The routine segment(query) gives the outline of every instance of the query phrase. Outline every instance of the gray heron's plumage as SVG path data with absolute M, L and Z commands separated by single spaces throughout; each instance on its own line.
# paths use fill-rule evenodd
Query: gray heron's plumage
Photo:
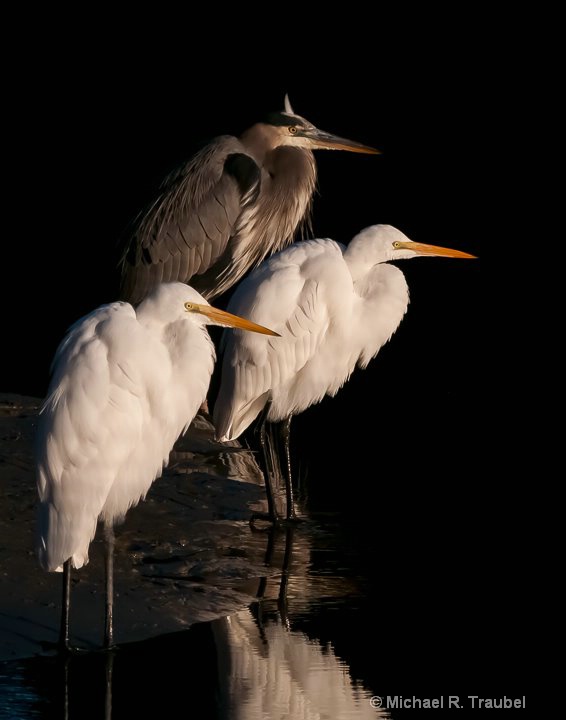
M 122 261 L 122 297 L 134 304 L 141 301 L 154 286 L 162 282 L 175 281 L 188 282 L 206 298 L 211 299 L 226 291 L 266 257 L 288 245 L 301 225 L 309 223 L 311 203 L 316 184 L 316 165 L 311 148 L 342 149 L 366 153 L 378 152 L 362 145 L 320 131 L 305 119 L 294 114 L 286 97 L 285 112 L 274 114 L 266 122 L 253 125 L 239 138 L 227 135 L 218 137 L 164 180 L 157 198 L 137 219 Z

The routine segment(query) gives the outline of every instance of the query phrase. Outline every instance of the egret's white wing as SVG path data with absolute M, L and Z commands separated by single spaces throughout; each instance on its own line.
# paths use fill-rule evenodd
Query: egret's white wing
M 279 333 L 281 337 L 251 337 L 250 333 L 235 332 L 226 334 L 221 386 L 214 410 L 214 421 L 218 437 L 225 439 L 237 438 L 259 413 L 271 394 L 285 392 L 289 399 L 290 384 L 315 356 L 330 326 L 332 311 L 331 283 L 328 276 L 337 273 L 342 275 L 343 260 L 341 246 L 330 241 L 313 240 L 296 244 L 265 262 L 240 285 L 229 305 L 229 310 L 267 326 Z M 290 398 L 290 413 L 300 410 L 301 398 Z
M 167 352 L 139 325 L 131 305 L 115 303 L 98 309 L 74 325 L 56 353 L 49 393 L 41 411 L 37 439 L 38 489 L 41 503 L 39 527 L 39 554 L 42 565 L 49 570 L 58 569 L 67 558 L 71 557 L 76 568 L 88 561 L 88 546 L 95 532 L 97 519 L 102 510 L 113 483 L 147 430 L 148 419 L 155 415 L 154 408 L 161 400 L 163 385 L 169 375 Z M 147 474 L 155 476 L 155 462 L 153 467 L 147 467 Z

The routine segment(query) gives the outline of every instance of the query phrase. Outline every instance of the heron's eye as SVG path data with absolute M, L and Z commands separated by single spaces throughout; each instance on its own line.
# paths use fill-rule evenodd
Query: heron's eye
M 288 129 L 289 133 L 293 135 L 297 133 L 297 127 L 293 126 L 289 126 Z
M 192 303 L 188 302 L 186 302 L 184 306 L 187 311 L 192 311 L 194 310 L 194 306 Z
M 394 241 L 393 243 L 393 247 L 397 249 L 401 247 L 401 245 L 400 241 Z

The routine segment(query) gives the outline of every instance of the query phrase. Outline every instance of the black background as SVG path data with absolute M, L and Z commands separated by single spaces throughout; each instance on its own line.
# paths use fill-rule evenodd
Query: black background
M 312 48 L 291 36 L 284 45 L 264 43 L 257 51 L 227 45 L 213 58 L 177 44 L 164 54 L 134 35 L 109 37 L 107 27 L 100 36 L 56 34 L 49 48 L 36 54 L 29 71 L 13 81 L 12 132 L 6 135 L 6 154 L 15 158 L 7 195 L 3 282 L 5 351 L 2 389 L 42 396 L 46 388 L 49 362 L 68 325 L 98 305 L 117 298 L 120 237 L 130 220 L 151 199 L 163 175 L 187 158 L 198 143 L 220 133 L 237 133 L 273 109 L 281 109 L 287 91 L 295 110 L 323 129 L 373 145 L 384 153 L 380 156 L 362 156 L 339 152 L 318 152 L 319 190 L 314 209 L 314 235 L 346 242 L 361 229 L 373 223 L 392 223 L 414 240 L 452 246 L 480 255 L 480 241 L 485 233 L 481 176 L 488 171 L 477 136 L 484 108 L 473 55 L 458 46 L 459 38 L 436 43 L 405 58 L 413 40 L 402 34 L 395 40 L 378 30 L 350 51 L 319 34 Z M 351 382 L 364 394 L 383 391 L 384 379 L 399 390 L 433 388 L 435 395 L 458 391 L 476 395 L 479 364 L 479 262 L 424 259 L 401 263 L 410 287 L 412 302 L 406 319 L 373 368 Z
M 191 51 L 190 32 L 208 37 L 211 27 L 176 27 L 185 40 L 175 39 L 165 53 L 126 29 L 96 37 L 58 35 L 47 51 L 34 54 L 32 69 L 13 82 L 13 132 L 6 136 L 6 151 L 16 150 L 8 200 L 3 277 L 3 353 L 2 390 L 41 396 L 46 390 L 49 362 L 68 325 L 98 305 L 117 298 L 120 237 L 129 221 L 150 199 L 164 174 L 188 157 L 199 142 L 220 133 L 238 133 L 271 110 L 281 109 L 287 91 L 295 110 L 322 129 L 380 148 L 381 157 L 318 151 L 319 189 L 314 208 L 314 234 L 345 242 L 368 224 L 392 223 L 414 240 L 462 249 L 481 256 L 481 242 L 488 233 L 483 179 L 491 172 L 479 135 L 490 113 L 478 69 L 479 44 L 457 28 L 432 33 L 367 23 L 358 15 L 355 28 L 337 18 L 334 33 L 296 31 L 280 41 L 266 32 L 258 39 L 252 31 Z M 366 371 L 358 371 L 335 399 L 328 398 L 293 421 L 294 462 L 306 479 L 311 508 L 341 511 L 364 563 L 376 561 L 374 580 L 382 618 L 367 640 L 379 644 L 381 656 L 389 659 L 382 670 L 397 678 L 407 662 L 412 679 L 426 672 L 430 653 L 440 653 L 436 674 L 464 678 L 466 693 L 476 690 L 466 682 L 470 654 L 482 662 L 476 677 L 495 682 L 501 665 L 520 667 L 516 582 L 520 577 L 523 547 L 519 490 L 504 478 L 493 478 L 481 454 L 487 407 L 482 398 L 480 262 L 422 258 L 398 263 L 408 279 L 412 303 L 399 329 Z M 344 642 L 359 642 L 345 627 L 338 631 Z

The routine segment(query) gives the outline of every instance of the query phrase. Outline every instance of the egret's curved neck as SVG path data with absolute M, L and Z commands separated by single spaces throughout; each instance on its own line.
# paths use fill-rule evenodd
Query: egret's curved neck
M 372 243 L 361 238 L 354 238 L 350 243 L 344 253 L 344 259 L 350 271 L 354 283 L 364 277 L 376 264 L 380 264 L 386 262 L 389 258 L 385 256 L 383 250 L 375 247 Z

